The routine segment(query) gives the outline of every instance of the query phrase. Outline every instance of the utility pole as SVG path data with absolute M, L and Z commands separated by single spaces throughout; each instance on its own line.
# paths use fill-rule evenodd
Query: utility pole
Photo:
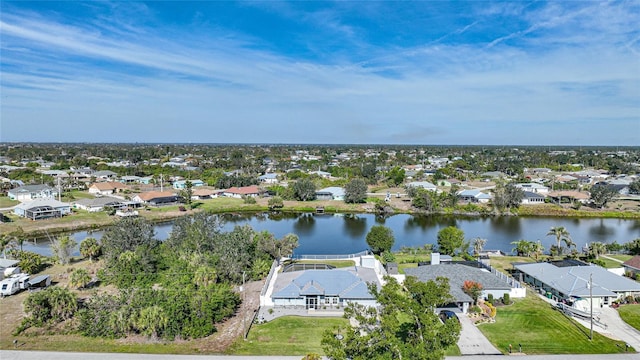
M 589 281 L 590 299 L 590 340 L 594 339 L 593 338 L 593 307 L 592 284 L 592 274 L 591 272 Z

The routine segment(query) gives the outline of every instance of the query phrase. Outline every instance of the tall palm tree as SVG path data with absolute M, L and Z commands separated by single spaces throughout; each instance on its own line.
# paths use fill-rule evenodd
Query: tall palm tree
M 589 244 L 589 255 L 593 256 L 595 259 L 599 259 L 599 256 L 605 254 L 607 251 L 606 246 L 604 243 L 600 242 L 593 242 Z
M 538 241 L 532 244 L 532 253 L 537 263 L 538 259 L 539 261 L 539 256 L 543 254 L 544 250 L 544 248 L 539 239 Z
M 483 248 L 487 241 L 487 239 L 477 237 L 473 239 L 473 243 L 474 255 L 478 256 L 483 249 Z
M 562 250 L 561 243 L 563 241 L 568 241 L 575 246 L 575 244 L 571 239 L 570 233 L 568 231 L 565 227 L 560 226 L 558 227 L 551 227 L 549 232 L 545 235 L 550 236 L 555 236 L 556 238 L 556 246 L 560 255 L 562 254 Z M 567 243 L 567 246 L 569 246 L 569 243 Z
M 510 243 L 516 246 L 512 251 L 515 252 L 519 256 L 530 256 L 531 253 L 533 249 L 534 243 L 530 241 L 522 239 L 517 241 L 512 242 Z

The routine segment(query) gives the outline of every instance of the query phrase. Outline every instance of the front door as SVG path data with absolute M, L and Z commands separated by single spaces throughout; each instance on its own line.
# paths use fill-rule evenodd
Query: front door
M 313 297 L 307 297 L 306 300 L 306 308 L 309 309 L 316 309 L 317 307 L 317 297 L 315 296 L 311 296 Z

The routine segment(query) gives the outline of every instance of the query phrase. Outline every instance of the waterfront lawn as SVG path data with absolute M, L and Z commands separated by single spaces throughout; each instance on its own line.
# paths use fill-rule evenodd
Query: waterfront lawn
M 323 353 L 320 343 L 325 330 L 348 325 L 348 320 L 343 318 L 309 317 L 286 316 L 278 318 L 266 323 L 253 325 L 246 341 L 239 340 L 232 348 L 230 352 L 236 355 L 242 355 L 301 356 L 310 353 Z
M 608 254 L 605 256 L 610 257 L 619 260 L 623 262 L 624 262 L 632 258 L 633 256 L 634 255 L 622 254 Z M 618 267 L 620 267 L 619 265 Z
M 618 308 L 619 315 L 625 322 L 636 329 L 640 331 L 640 304 L 627 304 L 629 305 L 624 305 Z
M 573 320 L 564 316 L 561 312 L 553 309 L 551 305 L 529 291 L 525 299 L 514 299 L 514 305 L 499 307 L 495 323 L 489 324 L 483 324 L 478 327 L 493 344 L 506 354 L 510 343 L 516 349 L 518 344 L 522 344 L 522 351 L 527 354 L 600 354 L 625 352 L 625 342 L 611 340 L 594 331 L 593 341 L 589 341 L 589 330 Z
M 512 263 L 531 263 L 535 262 L 535 259 L 530 257 L 516 256 L 490 256 L 490 265 L 494 268 L 504 273 L 508 273 L 507 270 L 513 269 Z
M 620 268 L 622 267 L 622 263 L 619 262 L 605 257 L 600 257 L 599 260 L 602 260 L 604 263 L 604 267 L 607 268 Z
M 20 202 L 16 200 L 12 200 L 5 196 L 0 196 L 0 208 L 6 208 L 11 207 L 20 203 Z

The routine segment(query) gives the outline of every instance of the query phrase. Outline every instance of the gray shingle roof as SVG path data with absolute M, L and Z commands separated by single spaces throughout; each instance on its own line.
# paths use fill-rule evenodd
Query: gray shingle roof
M 297 298 L 301 296 L 308 295 L 338 296 L 344 299 L 374 299 L 367 289 L 367 283 L 372 281 L 379 285 L 373 269 L 358 268 L 352 267 L 346 269 L 312 270 L 299 271 L 279 274 L 274 287 L 273 298 Z
M 420 266 L 416 268 L 406 268 L 404 273 L 408 276 L 414 276 L 421 281 L 435 280 L 439 277 L 449 278 L 450 292 L 456 301 L 461 302 L 468 302 L 472 301 L 471 297 L 466 294 L 462 291 L 462 286 L 465 281 L 470 280 L 481 283 L 484 290 L 505 290 L 506 293 L 511 289 L 509 284 L 489 272 L 481 269 L 459 264 L 442 264 L 438 265 L 432 265 Z
M 557 267 L 548 263 L 533 263 L 531 264 L 515 264 L 514 267 L 523 272 L 554 288 L 567 296 L 582 297 L 588 297 L 590 292 L 588 285 L 590 275 L 593 275 L 593 285 L 592 294 L 595 296 L 616 296 L 616 292 L 640 292 L 640 284 L 634 281 L 615 274 L 599 266 L 581 266 Z

